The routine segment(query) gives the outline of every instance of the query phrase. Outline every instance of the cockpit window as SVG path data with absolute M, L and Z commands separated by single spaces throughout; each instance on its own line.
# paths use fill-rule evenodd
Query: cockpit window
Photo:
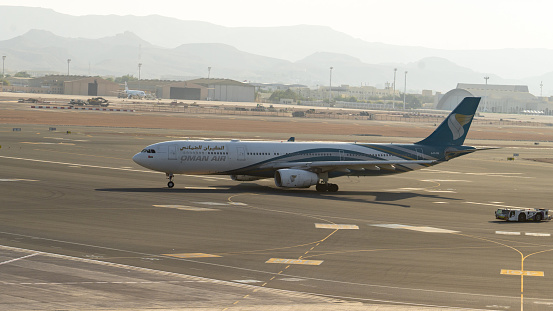
M 140 152 L 145 153 L 156 153 L 155 149 L 144 149 Z

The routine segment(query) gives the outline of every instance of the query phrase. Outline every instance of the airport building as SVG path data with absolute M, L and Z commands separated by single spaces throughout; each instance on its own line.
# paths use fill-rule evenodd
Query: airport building
M 63 94 L 70 95 L 76 95 L 99 96 L 113 96 L 117 95 L 120 91 L 120 85 L 114 82 L 98 77 L 86 77 L 80 79 L 68 81 L 63 81 Z
M 158 98 L 167 99 L 198 100 L 207 100 L 237 102 L 255 102 L 255 86 L 230 79 L 198 79 L 188 81 L 146 80 L 134 80 L 128 82 L 128 89 L 141 90 L 154 95 Z M 59 94 L 93 96 L 116 96 L 124 91 L 123 85 L 98 77 L 56 75 L 34 78 L 9 78 L 10 86 L 3 86 L 3 90 L 9 92 L 19 92 L 43 94 Z
M 207 96 L 206 100 L 236 102 L 255 102 L 255 87 L 250 84 L 228 79 L 211 79 L 203 78 L 201 79 L 189 80 L 187 82 L 199 85 L 207 88 Z
M 553 114 L 553 107 L 547 98 L 539 98 L 529 93 L 528 87 L 524 85 L 501 85 L 479 84 L 469 84 L 459 83 L 456 88 L 442 95 L 437 104 L 436 109 L 443 110 L 451 110 L 465 97 L 471 96 L 482 97 L 479 107 L 479 112 L 511 113 L 513 114 L 528 113 L 531 111 L 541 114 L 545 114 L 549 115 Z

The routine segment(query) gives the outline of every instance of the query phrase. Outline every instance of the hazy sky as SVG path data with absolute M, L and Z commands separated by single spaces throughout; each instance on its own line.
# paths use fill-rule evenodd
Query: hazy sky
M 551 18 L 553 11 L 553 1 L 541 0 L 384 0 L 377 1 L 369 0 L 281 0 L 277 1 L 247 0 L 172 1 L 168 0 L 147 1 L 141 0 L 100 0 L 90 1 L 56 0 L 0 0 L 0 4 L 51 8 L 58 12 L 74 15 L 108 15 L 108 14 L 141 16 L 155 14 L 186 20 L 199 20 L 230 27 L 251 26 L 261 27 L 268 26 L 282 26 L 303 24 L 314 25 L 324 25 L 366 41 L 402 45 L 408 45 L 447 49 L 538 48 L 553 48 L 553 25 Z

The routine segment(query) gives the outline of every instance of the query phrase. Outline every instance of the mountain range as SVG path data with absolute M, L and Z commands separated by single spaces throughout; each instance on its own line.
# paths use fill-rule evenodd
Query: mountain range
M 329 84 L 329 68 L 332 67 L 332 84 L 367 85 L 382 87 L 393 81 L 393 69 L 397 67 L 396 88 L 403 91 L 405 71 L 407 71 L 407 90 L 414 93 L 424 89 L 445 92 L 456 87 L 457 83 L 484 83 L 484 76 L 489 76 L 489 84 L 527 84 L 533 94 L 540 95 L 540 82 L 544 81 L 543 95 L 553 95 L 553 50 L 543 49 L 466 50 L 462 51 L 429 49 L 423 47 L 401 46 L 363 41 L 324 26 L 303 25 L 284 27 L 225 27 L 198 21 L 186 21 L 154 15 L 144 17 L 108 15 L 71 16 L 48 9 L 11 6 L 0 6 L 0 19 L 5 26 L 0 28 L 0 53 L 7 56 L 5 64 L 7 71 L 50 71 L 62 73 L 67 72 L 67 59 L 71 59 L 70 74 L 110 75 L 119 76 L 126 74 L 138 75 L 138 63 L 142 63 L 140 76 L 144 79 L 184 79 L 208 76 L 208 66 L 212 77 L 272 83 L 298 83 L 312 86 Z M 446 40 L 455 38 L 436 38 Z

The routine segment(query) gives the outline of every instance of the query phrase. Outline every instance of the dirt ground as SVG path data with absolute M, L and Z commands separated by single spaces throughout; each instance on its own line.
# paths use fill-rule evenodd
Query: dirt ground
M 253 137 L 260 133 L 270 133 L 292 135 L 306 135 L 317 140 L 333 140 L 336 135 L 350 136 L 352 140 L 366 141 L 374 137 L 392 137 L 411 138 L 411 142 L 428 136 L 436 127 L 436 123 L 360 120 L 320 119 L 280 117 L 197 114 L 162 112 L 106 112 L 44 109 L 31 109 L 31 104 L 19 104 L 12 93 L 0 93 L 0 124 L 12 125 L 33 124 L 42 124 L 52 126 L 89 126 L 144 129 L 169 129 L 202 132 L 206 132 L 205 137 L 226 137 L 225 133 L 244 133 L 242 138 L 249 136 Z M 477 140 L 525 141 L 538 142 L 553 142 L 553 126 L 548 126 L 548 122 L 553 121 L 553 117 L 545 117 L 545 123 L 539 126 L 528 126 L 514 125 L 508 126 L 488 125 L 484 122 L 474 122 L 468 135 L 468 139 Z M 47 100 L 67 102 L 69 98 L 57 98 L 64 95 L 52 95 Z M 199 104 L 213 105 L 213 101 Z M 16 95 L 23 98 L 30 96 Z M 226 103 L 217 103 L 221 105 Z
M 245 117 L 201 115 L 172 114 L 108 112 L 74 111 L 62 111 L 42 109 L 34 110 L 0 110 L 0 124 L 42 124 L 52 126 L 89 126 L 158 129 L 193 130 L 197 131 L 222 132 L 267 133 L 290 133 L 320 135 L 320 140 L 325 140 L 325 135 L 351 135 L 422 138 L 430 134 L 434 128 L 434 124 L 396 122 L 306 119 L 278 117 Z M 469 139 L 486 140 L 532 141 L 553 141 L 553 129 L 548 127 L 528 127 L 516 126 L 508 127 L 486 126 L 475 124 L 469 133 Z

